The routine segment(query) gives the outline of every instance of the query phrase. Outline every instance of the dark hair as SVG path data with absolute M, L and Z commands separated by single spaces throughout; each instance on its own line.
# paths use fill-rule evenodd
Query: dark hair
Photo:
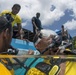
M 17 7 L 21 8 L 22 7 L 18 4 L 14 4 L 12 8 Z
M 7 28 L 9 28 L 9 32 L 10 30 L 11 32 L 12 28 L 11 22 L 8 21 L 5 16 L 0 16 L 0 33 Z
M 60 26 L 63 28 L 64 28 L 64 25 Z
M 39 11 L 38 13 L 37 11 L 36 15 L 40 15 Z

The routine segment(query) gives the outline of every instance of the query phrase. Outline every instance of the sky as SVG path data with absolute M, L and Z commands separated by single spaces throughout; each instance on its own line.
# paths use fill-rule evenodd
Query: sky
M 12 6 L 17 3 L 18 4 L 22 5 L 21 6 L 21 9 L 19 13 L 18 12 L 18 16 L 19 14 L 22 20 L 22 27 L 24 28 L 32 31 L 33 30 L 31 20 L 32 17 L 36 15 L 37 12 L 40 12 L 41 15 L 40 18 L 42 25 L 42 26 L 44 29 L 48 28 L 46 29 L 57 30 L 61 30 L 61 27 L 63 24 L 66 29 L 67 29 L 71 36 L 76 36 L 76 0 L 0 0 L 0 13 L 4 10 L 9 10 L 11 11 Z

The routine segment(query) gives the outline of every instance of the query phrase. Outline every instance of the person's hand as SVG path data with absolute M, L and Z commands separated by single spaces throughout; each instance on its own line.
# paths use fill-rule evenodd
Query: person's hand
M 22 28 L 20 31 L 20 34 L 24 34 L 24 32 Z
M 23 41 L 24 32 L 22 28 L 20 31 L 20 37 Z
M 58 47 L 54 47 L 56 48 L 50 48 L 49 50 L 49 54 L 52 55 L 58 55 L 60 50 L 59 51 Z
M 36 27 L 37 32 L 38 31 L 38 27 Z
M 33 55 L 34 53 L 34 51 L 33 50 L 29 50 L 28 53 L 29 55 Z

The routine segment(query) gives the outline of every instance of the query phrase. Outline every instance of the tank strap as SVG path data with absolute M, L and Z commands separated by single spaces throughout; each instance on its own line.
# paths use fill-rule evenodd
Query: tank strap
M 9 70 L 12 70 L 13 66 L 12 65 L 12 61 L 11 63 L 10 59 L 6 58 L 2 58 L 1 60 L 0 58 L 0 62 Z M 8 63 L 3 62 L 5 61 Z M 4 60 L 4 61 L 3 61 L 3 60 Z

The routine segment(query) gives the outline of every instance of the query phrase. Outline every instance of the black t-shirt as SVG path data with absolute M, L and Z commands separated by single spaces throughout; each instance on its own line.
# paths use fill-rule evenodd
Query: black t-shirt
M 35 23 L 39 30 L 43 29 L 42 28 L 41 22 L 38 18 L 34 17 L 32 18 L 32 22 L 36 22 Z M 34 28 L 35 28 L 34 24 L 33 27 Z

